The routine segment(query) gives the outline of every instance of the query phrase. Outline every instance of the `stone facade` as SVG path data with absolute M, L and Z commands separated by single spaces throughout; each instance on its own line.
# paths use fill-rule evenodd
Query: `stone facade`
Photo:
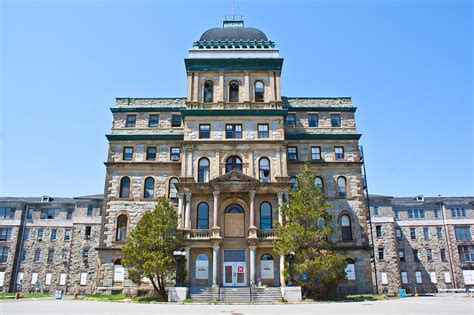
M 247 286 L 253 283 L 264 286 L 285 286 L 282 276 L 285 260 L 273 252 L 273 221 L 279 220 L 279 206 L 287 200 L 295 176 L 306 160 L 316 173 L 332 206 L 334 237 L 337 249 L 351 263 L 354 277 L 339 287 L 342 292 L 372 292 L 372 280 L 370 276 L 370 255 L 365 201 L 361 170 L 361 159 L 355 122 L 355 108 L 350 97 L 282 97 L 280 77 L 283 60 L 271 41 L 252 45 L 252 39 L 246 38 L 249 42 L 237 42 L 230 48 L 222 49 L 214 46 L 219 42 L 196 42 L 185 60 L 188 84 L 187 96 L 175 98 L 116 98 L 111 134 L 107 135 L 109 143 L 103 219 L 99 248 L 98 289 L 106 292 L 135 290 L 121 264 L 121 248 L 124 242 L 124 235 L 136 225 L 144 212 L 152 209 L 158 197 L 166 196 L 175 202 L 181 219 L 178 227 L 184 235 L 188 275 L 185 284 L 192 287 Z M 249 31 L 241 26 L 232 25 L 236 36 L 251 36 Z M 349 221 L 344 238 L 341 229 L 341 219 Z
M 373 234 L 378 286 L 380 291 L 392 293 L 399 287 L 404 288 L 413 293 L 415 289 L 420 293 L 435 292 L 439 289 L 445 289 L 471 287 L 474 285 L 474 243 L 473 239 L 474 211 L 474 197 L 421 197 L 407 198 L 383 196 L 370 196 L 370 203 L 371 218 Z M 383 250 L 383 257 L 378 253 Z
M 0 229 L 11 229 L 11 239 L 7 241 L 0 241 L 0 246 L 9 248 L 6 263 L 0 263 L 0 273 L 3 273 L 3 281 L 0 281 L 0 289 L 5 292 L 16 291 L 32 291 L 53 292 L 59 288 L 67 293 L 87 293 L 94 292 L 96 287 L 97 253 L 95 249 L 98 245 L 101 223 L 102 195 L 73 198 L 53 198 L 49 197 L 35 198 L 0 198 L 0 209 L 8 209 L 15 214 L 0 218 Z

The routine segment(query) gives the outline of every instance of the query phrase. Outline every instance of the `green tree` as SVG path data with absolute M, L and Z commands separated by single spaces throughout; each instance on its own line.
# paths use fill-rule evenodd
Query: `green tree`
M 154 288 L 162 298 L 168 298 L 165 289 L 167 280 L 175 278 L 175 273 L 176 263 L 173 256 L 173 251 L 180 247 L 181 241 L 181 234 L 177 229 L 178 219 L 178 215 L 173 204 L 169 202 L 167 198 L 161 196 L 154 210 L 145 212 L 137 225 L 130 233 L 123 248 L 123 264 L 127 267 L 130 278 L 134 281 L 140 281 L 141 276 L 145 276 L 149 278 Z
M 314 183 L 315 174 L 311 170 L 308 164 L 305 164 L 300 172 L 296 177 L 297 181 L 294 188 L 289 195 L 289 205 L 283 204 L 281 210 L 282 224 L 275 222 L 277 238 L 274 242 L 276 252 L 281 255 L 295 253 L 295 259 L 293 265 L 294 282 L 303 287 L 305 295 L 317 298 L 334 294 L 336 288 L 345 278 L 345 269 L 347 262 L 333 251 L 334 244 L 329 240 L 334 231 L 329 227 L 332 217 L 327 210 L 332 206 L 327 203 L 319 185 L 315 188 Z M 289 271 L 287 266 L 285 275 L 288 276 Z

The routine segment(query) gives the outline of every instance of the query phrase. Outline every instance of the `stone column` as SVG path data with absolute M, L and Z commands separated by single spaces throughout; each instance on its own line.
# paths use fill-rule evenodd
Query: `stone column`
M 281 211 L 281 207 L 283 203 L 283 192 L 279 192 L 277 193 L 278 203 L 278 220 L 281 225 L 283 223 Z
M 225 92 L 224 85 L 224 72 L 220 72 L 219 75 L 219 84 L 220 94 L 218 100 L 218 102 L 224 102 L 224 97 L 226 90 Z
M 282 254 L 280 257 L 280 286 L 283 287 L 285 286 L 284 270 L 285 268 L 284 257 Z
M 194 80 L 193 93 L 193 101 L 196 102 L 199 100 L 199 72 L 195 72 Z
M 191 210 L 191 193 L 187 192 L 185 193 L 186 197 L 186 201 L 185 216 L 185 229 L 190 229 L 191 227 L 191 216 L 190 218 Z
M 218 287 L 218 275 L 219 263 L 218 265 L 219 257 L 219 244 L 215 243 L 213 245 L 213 263 L 212 282 L 212 287 Z
M 249 250 L 250 262 L 250 281 L 252 281 L 255 285 L 256 281 L 256 246 L 249 246 L 250 252 Z
M 285 193 L 285 201 L 287 206 L 289 206 L 289 192 L 285 192 L 284 195 Z
M 184 247 L 184 249 L 186 253 L 186 259 L 185 263 L 186 277 L 183 282 L 184 283 L 188 283 L 186 284 L 190 285 L 190 267 L 189 269 L 190 263 L 190 247 Z
M 219 227 L 218 220 L 218 213 L 219 201 L 220 191 L 214 191 L 213 194 L 214 198 L 213 211 L 213 228 L 217 228 Z
M 182 228 L 183 226 L 183 205 L 184 193 L 182 192 L 178 192 L 178 198 L 179 196 L 178 205 L 179 225 L 179 228 Z
M 248 71 L 244 71 L 244 84 L 243 88 L 246 93 L 245 92 L 244 97 L 243 101 L 245 102 L 249 102 L 250 100 L 251 89 L 250 86 L 249 73 Z
M 255 223 L 255 192 L 256 191 L 252 190 L 250 192 L 249 190 L 250 204 L 250 224 L 250 228 L 254 227 L 255 228 L 256 228 Z

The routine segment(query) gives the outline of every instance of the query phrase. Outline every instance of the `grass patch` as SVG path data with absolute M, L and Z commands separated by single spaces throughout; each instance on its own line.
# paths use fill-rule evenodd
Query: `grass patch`
M 164 302 L 164 300 L 160 297 L 153 295 L 149 295 L 147 296 L 139 296 L 132 298 L 132 301 L 140 303 L 147 303 L 160 302 Z
M 183 300 L 183 303 L 191 303 L 194 301 L 190 298 L 187 298 Z
M 118 301 L 123 300 L 129 298 L 129 296 L 125 294 L 106 294 L 94 293 L 96 294 L 91 294 L 80 297 L 78 298 L 89 300 L 97 300 L 114 301 Z
M 370 301 L 387 300 L 389 299 L 386 295 L 382 294 L 353 294 L 355 295 L 350 295 L 340 296 L 330 297 L 322 299 L 317 300 L 315 301 L 330 302 L 353 302 Z
M 38 298 L 51 297 L 51 295 L 49 294 L 42 293 L 36 292 L 38 293 L 20 293 L 20 297 L 23 298 Z

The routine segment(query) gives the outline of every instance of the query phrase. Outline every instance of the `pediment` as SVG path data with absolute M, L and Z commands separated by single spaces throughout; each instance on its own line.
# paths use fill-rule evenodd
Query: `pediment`
M 258 180 L 254 178 L 237 171 L 231 171 L 227 173 L 211 180 L 209 184 L 215 184 L 228 182 L 233 183 L 239 182 L 240 183 L 259 183 L 259 181 Z

